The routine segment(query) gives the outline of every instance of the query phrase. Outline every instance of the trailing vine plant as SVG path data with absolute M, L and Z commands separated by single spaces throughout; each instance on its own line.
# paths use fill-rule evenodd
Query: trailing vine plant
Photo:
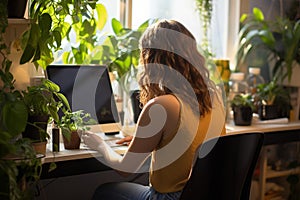
M 212 16 L 213 7 L 213 3 L 212 0 L 196 0 L 196 6 L 199 13 L 200 19 L 203 26 L 202 29 L 203 36 L 202 43 L 201 45 L 204 51 L 210 55 L 211 55 L 211 48 L 209 42 L 209 38 L 208 34 L 209 34 Z

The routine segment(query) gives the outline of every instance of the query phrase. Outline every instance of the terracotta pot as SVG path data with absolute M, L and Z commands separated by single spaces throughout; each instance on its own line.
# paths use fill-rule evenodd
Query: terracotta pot
M 235 106 L 233 107 L 234 123 L 236 125 L 243 126 L 247 126 L 251 125 L 253 115 L 253 111 L 252 111 L 251 107 L 247 106 Z
M 80 148 L 81 136 L 80 138 L 81 134 L 82 133 L 79 133 L 76 131 L 72 132 L 71 131 L 71 136 L 69 141 L 65 136 L 63 136 L 63 140 L 65 149 L 78 149 Z
M 47 142 L 33 142 L 32 145 L 37 154 L 41 154 L 46 155 L 46 148 Z

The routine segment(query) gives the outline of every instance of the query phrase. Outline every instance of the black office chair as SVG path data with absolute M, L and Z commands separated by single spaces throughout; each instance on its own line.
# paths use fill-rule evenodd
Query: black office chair
M 264 134 L 262 133 L 256 132 L 254 133 L 249 133 L 223 136 L 209 140 L 202 144 L 199 149 L 199 153 L 191 175 L 189 180 L 185 186 L 180 198 L 182 200 L 248 200 L 250 195 L 250 191 L 252 176 L 263 144 Z

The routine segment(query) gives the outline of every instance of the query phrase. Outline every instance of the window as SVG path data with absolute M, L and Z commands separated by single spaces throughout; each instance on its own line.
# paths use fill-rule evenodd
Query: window
M 113 17 L 119 20 L 128 27 L 135 29 L 144 22 L 149 19 L 159 18 L 160 19 L 173 19 L 178 21 L 188 28 L 195 37 L 198 43 L 201 44 L 202 38 L 202 26 L 199 14 L 196 8 L 196 1 L 194 0 L 147 0 L 99 0 L 98 2 L 103 4 L 106 8 L 108 13 L 108 18 L 107 23 L 104 28 L 99 34 L 100 35 L 107 33 L 112 33 L 111 20 Z M 239 13 L 239 4 L 240 0 L 213 0 L 213 15 L 211 25 L 211 30 L 209 36 L 209 40 L 211 45 L 212 51 L 216 58 L 229 58 L 232 66 L 234 64 L 235 44 L 237 40 Z M 65 44 L 65 49 L 69 48 L 69 44 Z
M 136 28 L 145 21 L 150 18 L 159 18 L 174 19 L 180 22 L 190 30 L 195 37 L 198 43 L 200 44 L 202 39 L 202 32 L 201 27 L 202 27 L 199 14 L 196 8 L 196 4 L 195 0 L 163 0 L 165 1 L 157 0 L 132 0 L 132 28 Z M 235 45 L 238 33 L 239 7 L 239 0 L 213 0 L 213 15 L 211 25 L 211 31 L 209 35 L 209 38 L 212 50 L 216 58 L 230 58 L 232 64 L 234 63 Z

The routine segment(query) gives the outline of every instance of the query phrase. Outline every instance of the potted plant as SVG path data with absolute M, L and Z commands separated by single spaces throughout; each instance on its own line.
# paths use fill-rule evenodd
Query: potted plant
M 56 123 L 59 119 L 58 112 L 60 108 L 64 106 L 68 109 L 70 107 L 66 98 L 63 94 L 59 93 L 60 89 L 59 86 L 49 80 L 44 79 L 40 85 L 34 86 L 29 86 L 26 91 L 23 91 L 24 101 L 28 112 L 28 116 L 27 125 L 23 133 L 22 134 L 24 138 L 30 138 L 32 141 L 34 146 L 41 144 L 43 149 L 35 149 L 40 153 L 45 154 L 46 146 L 47 139 L 49 138 L 49 134 L 47 132 L 47 127 L 50 119 L 53 119 Z
M 254 106 L 253 101 L 251 94 L 238 94 L 234 96 L 234 98 L 230 101 L 233 112 L 234 121 L 235 125 L 237 125 L 246 126 L 251 125 L 253 113 Z
M 270 21 L 265 20 L 263 13 L 259 8 L 254 8 L 252 15 L 242 14 L 241 21 L 242 27 L 239 33 L 239 46 L 237 54 L 237 66 L 239 66 L 243 63 L 248 63 L 248 65 L 264 65 L 266 60 L 267 60 L 273 70 L 273 76 L 281 83 L 285 81 L 288 82 L 292 79 L 293 72 L 297 67 L 299 71 L 300 55 L 300 20 L 291 20 L 287 17 L 278 17 L 278 20 Z M 251 63 L 251 61 L 256 61 L 256 63 Z M 254 55 L 256 59 L 253 59 Z
M 274 80 L 270 82 L 257 85 L 257 96 L 259 104 L 258 107 L 258 113 L 261 120 L 274 119 L 276 118 L 289 117 L 290 107 L 291 109 L 289 91 L 281 85 L 277 83 L 276 84 L 276 80 Z
M 84 111 L 82 110 L 74 111 L 72 112 L 68 110 L 66 110 L 60 120 L 58 121 L 57 126 L 61 129 L 63 137 L 63 141 L 65 149 L 79 149 L 81 140 L 81 132 L 90 129 L 86 126 L 88 125 L 96 124 L 95 120 L 91 118 L 89 113 L 84 113 Z

